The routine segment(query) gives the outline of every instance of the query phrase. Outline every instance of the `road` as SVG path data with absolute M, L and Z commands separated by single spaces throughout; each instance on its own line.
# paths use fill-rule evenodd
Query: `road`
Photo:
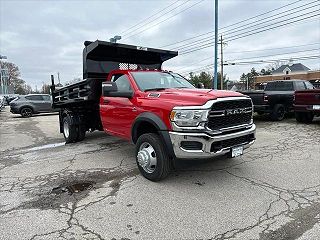
M 320 118 L 312 125 L 297 124 L 294 119 L 288 119 L 282 122 L 270 122 L 260 118 L 256 118 L 257 130 L 257 142 L 241 156 L 233 159 L 219 158 L 197 161 L 179 162 L 176 171 L 163 181 L 156 183 L 146 180 L 139 174 L 135 162 L 133 145 L 100 132 L 89 133 L 83 142 L 65 145 L 63 137 L 58 130 L 58 115 L 47 114 L 26 119 L 9 113 L 8 107 L 0 115 L 0 239 L 131 239 L 254 239 L 267 240 L 292 239 L 307 240 L 320 238 Z

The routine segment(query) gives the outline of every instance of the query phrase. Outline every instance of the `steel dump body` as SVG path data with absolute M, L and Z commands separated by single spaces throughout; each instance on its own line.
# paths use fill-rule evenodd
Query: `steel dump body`
M 81 106 L 85 105 L 88 106 L 97 104 L 101 95 L 102 82 L 106 81 L 107 77 L 111 71 L 120 69 L 121 70 L 161 70 L 162 64 L 165 61 L 178 55 L 178 52 L 136 46 L 106 42 L 97 40 L 98 41 L 92 42 L 86 41 L 84 50 L 83 51 L 83 80 L 58 89 L 52 87 L 53 103 L 54 108 Z

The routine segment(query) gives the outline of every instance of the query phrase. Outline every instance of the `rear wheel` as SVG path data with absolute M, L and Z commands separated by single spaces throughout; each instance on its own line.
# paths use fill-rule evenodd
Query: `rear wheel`
M 284 119 L 285 115 L 285 106 L 282 104 L 276 104 L 274 107 L 272 112 L 270 116 L 272 120 L 276 121 L 280 121 Z
M 297 122 L 302 123 L 304 122 L 304 113 L 302 112 L 295 112 L 295 117 Z
M 79 124 L 81 125 L 78 125 L 77 130 L 78 131 L 77 134 L 77 141 L 81 141 L 85 138 L 86 130 L 85 126 L 83 124 Z
M 305 118 L 306 122 L 304 123 L 312 123 L 314 116 L 314 114 L 310 112 L 308 112 L 307 114 L 306 112 Z
M 170 173 L 171 167 L 171 160 L 160 138 L 157 134 L 153 133 L 148 133 L 140 136 L 137 141 L 136 146 L 136 161 L 139 169 L 142 175 L 146 178 L 152 181 L 159 181 L 165 178 Z
M 73 122 L 72 116 L 69 114 L 67 114 L 63 119 L 63 133 L 66 143 L 76 142 L 78 135 L 78 131 L 76 126 Z
M 297 122 L 304 123 L 312 123 L 314 116 L 314 114 L 310 112 L 296 112 L 295 115 Z
M 32 108 L 28 107 L 23 107 L 20 111 L 21 116 L 25 118 L 31 117 L 33 113 L 33 112 Z

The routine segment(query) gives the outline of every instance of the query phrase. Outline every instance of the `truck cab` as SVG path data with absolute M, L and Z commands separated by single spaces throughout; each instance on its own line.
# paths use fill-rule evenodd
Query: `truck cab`
M 97 41 L 87 43 L 84 53 L 84 81 L 59 89 L 54 89 L 54 83 L 52 84 L 53 98 L 53 105 L 60 108 L 60 129 L 68 143 L 84 140 L 86 130 L 101 130 L 107 133 L 127 140 L 136 145 L 136 161 L 141 174 L 149 180 L 158 181 L 166 177 L 172 168 L 175 159 L 191 159 L 208 158 L 225 154 L 235 157 L 240 156 L 255 140 L 255 125 L 252 119 L 253 108 L 251 99 L 240 93 L 229 91 L 220 91 L 209 89 L 197 89 L 184 78 L 178 74 L 161 70 L 161 66 L 164 61 L 176 56 L 177 52 L 155 49 L 142 48 L 134 46 Z

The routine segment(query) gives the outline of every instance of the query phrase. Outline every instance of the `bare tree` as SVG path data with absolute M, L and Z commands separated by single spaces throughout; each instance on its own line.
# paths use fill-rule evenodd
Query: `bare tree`
M 20 72 L 18 67 L 16 64 L 9 62 L 2 62 L 1 60 L 0 65 L 2 69 L 7 69 L 8 71 L 8 85 L 9 85 L 13 86 L 14 92 L 17 94 L 26 94 L 31 92 L 32 90 L 30 86 L 25 84 L 27 83 L 22 79 L 20 77 Z

